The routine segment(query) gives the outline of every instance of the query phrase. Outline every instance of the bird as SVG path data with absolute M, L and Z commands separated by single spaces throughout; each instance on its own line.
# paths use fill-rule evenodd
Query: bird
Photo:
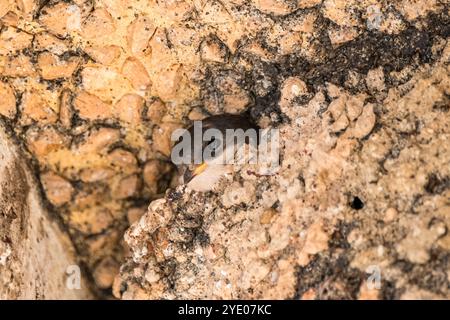
M 222 178 L 233 171 L 233 164 L 225 163 L 220 156 L 230 151 L 234 153 L 234 157 L 241 146 L 237 145 L 238 141 L 233 139 L 233 143 L 227 143 L 226 137 L 227 129 L 241 129 L 245 132 L 250 129 L 254 129 L 257 135 L 246 135 L 243 140 L 244 144 L 258 143 L 258 133 L 259 127 L 246 115 L 221 114 L 207 117 L 201 121 L 201 131 L 202 141 L 196 141 L 192 139 L 195 135 L 195 128 L 194 124 L 189 127 L 183 136 L 177 141 L 172 150 L 180 147 L 179 143 L 188 136 L 191 138 L 190 142 L 190 162 L 177 165 L 180 177 L 180 182 L 195 191 L 206 192 L 212 190 Z M 209 139 L 203 139 L 205 134 L 208 129 L 216 129 L 221 133 L 221 137 L 213 137 Z M 205 150 L 211 150 L 211 158 L 203 158 Z M 195 155 L 202 161 L 195 163 Z

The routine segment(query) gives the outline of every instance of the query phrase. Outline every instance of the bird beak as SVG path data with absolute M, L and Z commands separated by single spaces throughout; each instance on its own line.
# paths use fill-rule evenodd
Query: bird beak
M 203 163 L 195 167 L 196 168 L 192 171 L 188 170 L 187 169 L 185 173 L 184 172 L 183 181 L 185 184 L 192 180 L 195 177 L 201 174 L 207 167 L 207 163 L 205 162 L 203 162 Z

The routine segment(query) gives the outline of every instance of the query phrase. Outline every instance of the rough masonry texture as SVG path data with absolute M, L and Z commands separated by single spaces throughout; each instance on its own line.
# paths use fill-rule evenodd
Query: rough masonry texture
M 27 151 L 27 157 L 38 175 L 49 206 L 67 230 L 98 294 L 107 296 L 111 289 L 117 298 L 301 298 L 306 299 L 349 298 L 354 299 L 449 298 L 450 128 L 450 43 L 449 0 L 348 1 L 340 0 L 230 0 L 224 1 L 78 0 L 66 1 L 0 0 L 0 120 L 11 128 L 16 139 Z M 281 170 L 270 176 L 260 175 L 262 167 L 255 165 L 240 166 L 211 193 L 196 193 L 177 183 L 174 167 L 170 162 L 170 132 L 212 114 L 245 113 L 263 128 L 279 128 L 281 140 Z M 379 289 L 367 284 L 373 270 L 381 272 Z

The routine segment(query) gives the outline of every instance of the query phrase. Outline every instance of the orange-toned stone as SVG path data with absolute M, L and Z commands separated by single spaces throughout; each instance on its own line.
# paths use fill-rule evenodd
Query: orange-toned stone
M 48 31 L 58 36 L 64 37 L 71 31 L 75 30 L 79 30 L 81 23 L 81 11 L 79 7 L 73 4 L 65 2 L 58 2 L 58 3 L 46 6 L 41 10 L 41 15 L 39 16 L 39 20 L 40 24 L 44 26 Z
M 80 174 L 80 178 L 83 182 L 90 183 L 105 180 L 115 175 L 115 171 L 109 168 L 87 168 L 82 170 Z
M 71 90 L 65 89 L 61 92 L 59 103 L 60 101 L 59 116 L 59 120 L 62 125 L 65 129 L 69 129 L 71 127 L 73 112 L 71 104 L 72 96 Z
M 82 33 L 85 37 L 90 39 L 103 37 L 112 34 L 116 29 L 114 20 L 110 13 L 104 8 L 98 8 L 83 22 L 82 27 Z
M 114 221 L 111 212 L 105 208 L 94 207 L 90 208 L 87 208 L 83 210 L 75 210 L 70 213 L 69 226 L 85 234 L 91 235 L 94 234 L 98 234 L 104 231 L 110 227 Z
M 54 54 L 60 55 L 69 50 L 66 41 L 60 39 L 51 34 L 46 32 L 43 32 L 36 35 L 33 41 L 33 46 L 36 51 L 48 51 Z
M 113 184 L 112 187 L 111 194 L 114 199 L 125 199 L 136 195 L 140 187 L 140 180 L 138 176 L 139 175 L 131 175 L 120 180 Z
M 13 54 L 26 48 L 30 46 L 33 38 L 33 36 L 25 32 L 19 30 L 13 27 L 6 27 L 1 31 L 0 36 L 0 54 L 3 55 L 9 54 Z
M 156 99 L 150 103 L 148 107 L 147 114 L 147 118 L 153 122 L 155 124 L 160 124 L 163 117 L 166 113 L 167 109 L 164 103 L 159 99 Z
M 58 116 L 54 110 L 48 105 L 48 101 L 39 93 L 36 91 L 28 91 L 23 94 L 21 107 L 22 115 L 21 123 L 26 124 L 30 124 L 34 121 L 43 124 L 49 124 L 54 123 L 58 120 Z
M 110 128 L 99 128 L 99 129 L 92 131 L 81 145 L 75 150 L 80 153 L 100 152 L 120 139 L 120 131 L 116 129 Z
M 61 78 L 70 78 L 73 74 L 77 68 L 80 62 L 80 58 L 76 57 L 72 57 L 65 61 L 60 59 L 56 56 L 48 52 L 44 52 L 38 56 L 38 64 L 42 78 L 48 80 L 53 80 Z
M 158 182 L 161 177 L 169 173 L 172 167 L 166 162 L 159 160 L 155 159 L 147 162 L 145 165 L 143 172 L 143 178 L 146 185 L 149 189 L 152 194 L 158 194 Z
M 298 8 L 297 2 L 292 3 L 288 1 L 282 0 L 254 0 L 255 4 L 259 10 L 260 10 L 265 13 L 269 14 L 280 15 L 284 15 L 288 14 L 292 12 Z
M 30 19 L 31 20 L 33 14 L 37 11 L 38 7 L 38 2 L 34 0 L 16 0 L 15 2 L 17 5 L 19 9 L 23 14 L 26 19 Z M 14 1 L 10 1 L 13 3 L 14 3 Z
M 2 21 L 3 25 L 17 28 L 20 22 L 20 18 L 15 12 L 11 11 L 8 12 L 8 13 L 1 18 L 1 23 Z M 4 1 L 6 0 L 1 0 Z
M 131 208 L 127 210 L 127 219 L 130 225 L 137 221 L 146 213 L 147 209 L 144 207 L 134 207 L 136 208 Z
M 116 149 L 109 153 L 107 157 L 110 162 L 112 166 L 120 168 L 133 168 L 137 167 L 137 160 L 133 153 L 123 149 Z
M 58 175 L 52 172 L 48 172 L 41 175 L 40 178 L 45 192 L 48 200 L 55 206 L 60 206 L 70 201 L 74 192 L 74 189 L 69 181 Z
M 149 17 L 139 16 L 130 24 L 127 30 L 127 39 L 128 45 L 132 53 L 137 56 L 146 54 L 149 50 L 149 42 L 151 38 L 154 34 L 156 30 L 156 28 L 151 21 Z
M 30 57 L 21 54 L 17 56 L 9 56 L 7 59 L 2 71 L 1 71 L 3 76 L 12 77 L 28 77 L 34 75 L 35 71 L 32 63 Z
M 171 140 L 171 135 L 174 130 L 181 127 L 180 125 L 173 123 L 164 123 L 154 130 L 153 135 L 153 146 L 155 150 L 159 152 L 165 156 L 170 156 L 171 150 L 173 143 Z
M 126 94 L 118 101 L 114 107 L 116 116 L 120 120 L 132 124 L 136 124 L 142 121 L 142 114 L 145 102 L 145 100 L 140 96 L 136 94 Z
M 74 100 L 73 104 L 75 109 L 80 117 L 80 118 L 93 121 L 94 120 L 110 119 L 113 115 L 113 111 L 111 105 L 101 100 L 100 98 L 85 91 L 83 91 L 78 94 Z
M 170 101 L 174 99 L 179 89 L 182 78 L 182 70 L 180 64 L 174 64 L 161 73 L 158 77 L 157 85 L 155 89 L 158 95 L 162 100 L 166 101 Z
M 119 58 L 121 54 L 121 48 L 115 45 L 111 45 L 107 46 L 95 46 L 87 47 L 85 48 L 85 52 L 93 59 L 98 62 L 104 65 L 109 65 L 111 64 Z
M 224 63 L 226 59 L 227 55 L 227 50 L 226 46 L 217 39 L 206 39 L 201 43 L 200 48 L 200 54 L 203 61 L 211 62 Z
M 93 274 L 94 280 L 97 286 L 102 289 L 107 289 L 111 287 L 117 274 L 119 273 L 120 264 L 111 257 L 106 257 L 96 266 Z
M 147 71 L 142 63 L 138 59 L 133 57 L 129 57 L 124 63 L 122 69 L 122 73 L 131 83 L 136 90 L 145 90 L 151 85 L 151 81 Z
M 16 115 L 17 110 L 16 107 L 16 99 L 14 91 L 9 84 L 0 81 L 0 115 L 4 116 L 10 119 L 13 119 Z
M 53 128 L 45 128 L 37 130 L 32 129 L 27 132 L 26 137 L 27 145 L 29 150 L 40 160 L 44 157 L 51 152 L 59 149 L 63 147 L 67 144 L 67 140 L 65 136 Z
M 8 0 L 0 0 L 0 18 L 1 18 L 10 10 L 11 6 L 11 2 Z

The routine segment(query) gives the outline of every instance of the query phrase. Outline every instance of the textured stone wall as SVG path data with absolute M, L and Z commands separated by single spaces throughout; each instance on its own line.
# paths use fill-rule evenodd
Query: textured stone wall
M 447 0 L 350 1 L 338 0 L 232 0 L 222 1 L 200 0 L 72 0 L 66 1 L 0 0 L 0 116 L 27 150 L 26 157 L 36 171 L 52 211 L 63 221 L 82 261 L 97 287 L 107 295 L 122 264 L 121 275 L 116 278 L 114 291 L 117 297 L 278 297 L 354 298 L 359 297 L 395 298 L 405 296 L 448 296 L 448 235 L 448 144 L 449 97 L 448 70 L 449 4 Z M 196 195 L 177 185 L 174 168 L 169 160 L 171 131 L 212 114 L 245 112 L 262 127 L 280 128 L 282 135 L 282 170 L 274 176 L 258 176 L 256 168 L 236 168 L 236 174 L 216 192 Z M 381 266 L 383 288 L 375 292 L 364 291 L 365 267 L 372 264 Z M 142 222 L 132 227 L 124 243 L 124 231 L 144 214 Z M 158 199 L 156 203 L 147 214 L 148 203 Z M 165 246 L 175 246 L 166 257 Z
M 74 248 L 69 238 L 60 224 L 47 210 L 43 204 L 39 186 L 33 174 L 24 159 L 21 150 L 17 148 L 17 142 L 6 132 L 4 127 L 0 124 L 0 299 L 89 299 L 93 297 L 86 279 L 86 274 L 80 273 L 80 277 L 71 282 L 69 278 L 73 273 L 72 266 L 77 266 L 78 262 Z

